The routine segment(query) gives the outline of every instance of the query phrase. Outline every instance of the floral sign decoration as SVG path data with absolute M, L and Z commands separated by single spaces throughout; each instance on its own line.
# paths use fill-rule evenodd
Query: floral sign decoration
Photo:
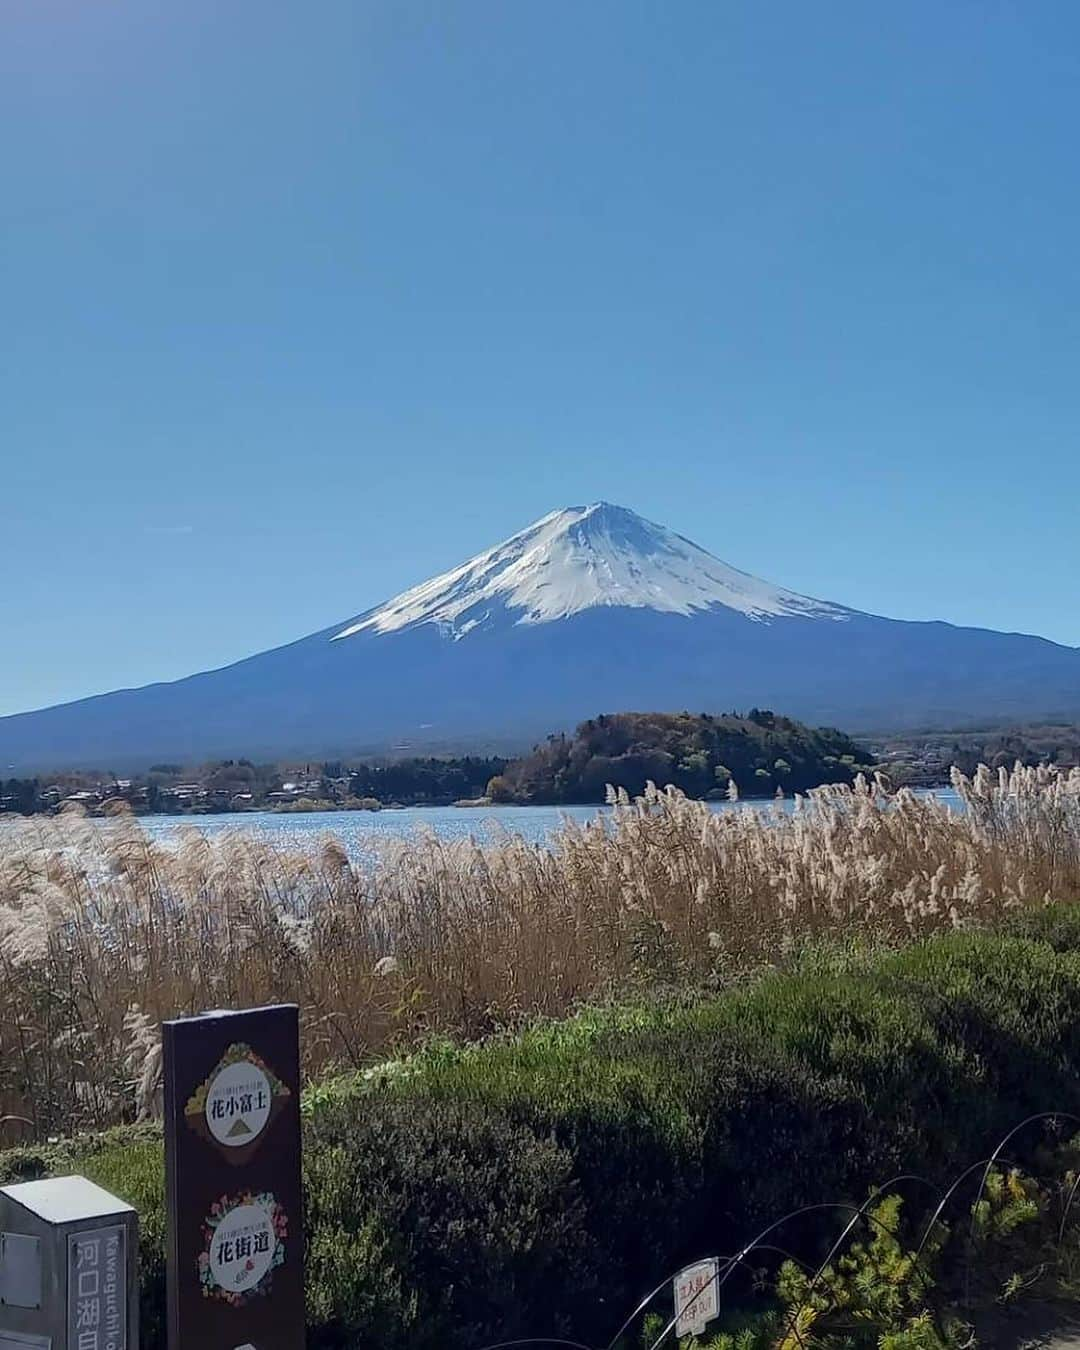
M 205 1139 L 220 1148 L 230 1162 L 243 1163 L 260 1137 L 291 1095 L 289 1089 L 247 1044 L 238 1042 L 229 1047 L 211 1074 L 186 1103 L 184 1113 L 189 1126 Z
M 213 1204 L 202 1225 L 202 1248 L 197 1260 L 199 1280 L 204 1298 L 215 1298 L 237 1307 L 270 1291 L 273 1272 L 286 1261 L 287 1215 L 272 1193 L 242 1192 L 232 1196 L 223 1196 Z

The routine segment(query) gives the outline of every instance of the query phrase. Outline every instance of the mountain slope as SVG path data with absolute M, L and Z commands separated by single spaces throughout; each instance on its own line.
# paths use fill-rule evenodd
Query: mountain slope
M 996 717 L 1080 716 L 1080 652 L 1035 637 L 881 618 L 795 594 L 735 570 L 679 536 L 620 508 L 600 504 L 556 513 L 451 572 L 322 632 L 213 672 L 0 719 L 0 763 L 20 770 L 75 765 L 120 769 L 168 759 L 337 754 L 407 742 L 414 747 L 484 743 L 515 747 L 606 709 L 723 711 L 755 705 L 851 730 L 953 724 Z

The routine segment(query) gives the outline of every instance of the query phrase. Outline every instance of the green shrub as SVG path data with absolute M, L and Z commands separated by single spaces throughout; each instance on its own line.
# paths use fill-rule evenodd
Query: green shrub
M 165 1343 L 165 1185 L 162 1143 L 159 1130 L 146 1129 L 142 1131 L 114 1131 L 84 1152 L 78 1160 L 77 1170 L 134 1206 L 139 1213 L 140 1225 L 139 1273 L 140 1277 L 140 1336 L 143 1347 L 163 1347 Z
M 372 1341 L 386 1347 L 424 1347 L 526 1334 L 537 1319 L 555 1316 L 551 1292 L 588 1279 L 593 1258 L 583 1223 L 583 1205 L 573 1180 L 574 1158 L 552 1140 L 468 1104 L 377 1099 L 358 1110 L 353 1106 L 329 1107 L 310 1123 L 306 1181 L 311 1248 L 308 1267 L 313 1346 L 335 1346 Z
M 1080 904 L 1058 904 L 1043 907 L 1023 906 L 1013 910 L 1000 926 L 1002 932 L 1028 940 L 1045 943 L 1058 951 L 1080 951 Z
M 0 1153 L 0 1185 L 17 1184 L 53 1175 L 61 1175 L 73 1169 L 74 1155 L 68 1140 L 55 1144 L 31 1145 L 9 1149 Z

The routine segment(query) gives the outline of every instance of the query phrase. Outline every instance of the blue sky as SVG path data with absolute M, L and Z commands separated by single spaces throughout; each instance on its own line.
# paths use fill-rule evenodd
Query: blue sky
M 1074 143 L 1080 103 L 1080 8 L 1070 3 L 705 0 L 258 0 L 7 0 L 0 15 L 0 291 L 6 338 L 0 373 L 0 714 L 219 664 L 336 622 L 477 551 L 555 507 L 608 498 L 664 522 L 732 563 L 795 589 L 875 612 L 1036 632 L 1078 646 L 1080 352 L 1080 188 Z

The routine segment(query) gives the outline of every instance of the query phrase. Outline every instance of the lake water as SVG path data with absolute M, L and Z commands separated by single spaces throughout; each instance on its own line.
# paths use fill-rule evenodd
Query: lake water
M 226 831 L 258 829 L 286 847 L 314 846 L 320 835 L 330 832 L 340 837 L 354 856 L 362 856 L 378 838 L 407 836 L 418 830 L 427 830 L 448 841 L 472 836 L 487 842 L 510 830 L 534 843 L 546 843 L 565 818 L 585 822 L 610 813 L 610 808 L 599 806 L 514 806 L 467 808 L 451 807 L 385 809 L 379 812 L 341 811 L 300 814 L 261 812 L 177 817 L 159 816 L 142 817 L 140 823 L 150 836 L 167 841 L 180 829 L 193 827 L 210 836 Z M 774 803 L 768 801 L 732 802 L 709 803 L 710 810 L 721 812 L 736 810 L 768 810 Z M 934 795 L 958 810 L 961 802 L 951 788 L 918 795 Z M 789 799 L 782 804 L 789 812 L 794 806 Z

